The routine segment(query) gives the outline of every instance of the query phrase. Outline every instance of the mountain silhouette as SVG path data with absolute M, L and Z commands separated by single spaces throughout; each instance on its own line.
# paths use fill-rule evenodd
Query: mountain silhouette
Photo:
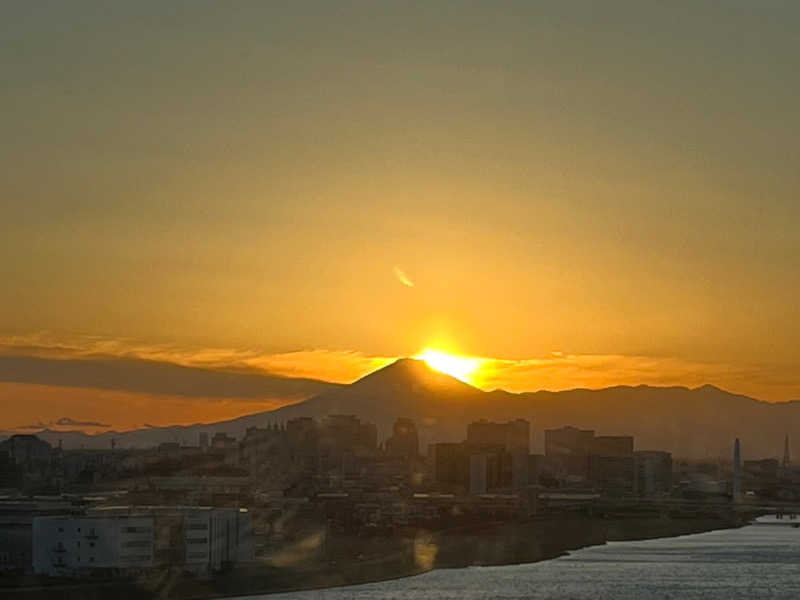
M 382 437 L 388 434 L 396 417 L 409 417 L 417 422 L 421 441 L 440 439 L 455 439 L 464 433 L 463 418 L 454 415 L 478 415 L 470 409 L 485 403 L 486 393 L 455 378 L 430 368 L 424 361 L 405 358 L 367 375 L 348 386 L 324 392 L 292 407 L 287 407 L 275 412 L 290 414 L 318 416 L 329 414 L 354 414 L 362 419 L 376 424 Z
M 347 412 L 365 416 L 377 417 L 389 409 L 412 415 L 427 416 L 438 415 L 445 406 L 452 411 L 454 403 L 460 406 L 466 401 L 479 402 L 485 393 L 453 377 L 432 369 L 422 360 L 404 358 L 367 375 L 348 386 L 323 392 L 307 400 L 308 407 L 335 412 Z
M 745 458 L 775 457 L 782 453 L 784 437 L 787 433 L 795 444 L 800 435 L 800 402 L 770 403 L 731 393 L 710 385 L 690 389 L 685 387 L 619 386 L 596 390 L 581 389 L 553 392 L 512 393 L 501 390 L 485 392 L 430 368 L 425 362 L 413 359 L 401 359 L 350 384 L 328 389 L 304 401 L 277 409 L 221 422 L 188 426 L 156 427 L 121 433 L 109 432 L 92 436 L 81 432 L 60 432 L 46 431 L 36 434 L 53 443 L 63 438 L 65 447 L 109 447 L 111 437 L 116 438 L 118 447 L 154 445 L 163 441 L 175 441 L 195 445 L 199 431 L 223 432 L 241 437 L 248 427 L 265 425 L 302 416 L 320 418 L 330 414 L 352 414 L 377 425 L 380 439 L 387 437 L 396 418 L 407 417 L 416 420 L 422 449 L 432 441 L 456 441 L 464 439 L 467 424 L 481 418 L 503 421 L 522 417 L 531 423 L 534 451 L 542 451 L 544 429 L 568 425 L 595 430 L 600 435 L 634 435 L 636 449 L 662 449 L 670 451 L 677 457 L 712 458 L 729 455 L 733 439 L 740 437 Z

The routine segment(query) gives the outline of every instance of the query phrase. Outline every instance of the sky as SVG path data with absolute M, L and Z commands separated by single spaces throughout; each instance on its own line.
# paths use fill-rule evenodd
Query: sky
M 4 2 L 0 22 L 0 124 L 5 142 L 0 147 L 0 336 L 7 356 L 62 352 L 64 361 L 101 341 L 113 356 L 170 348 L 169 360 L 202 361 L 211 349 L 233 358 L 213 368 L 230 368 L 242 354 L 256 356 L 265 372 L 348 381 L 391 359 L 433 347 L 495 361 L 480 384 L 515 389 L 560 389 L 637 382 L 712 383 L 774 402 L 800 398 L 797 298 L 800 294 L 800 111 L 800 5 L 794 2 L 246 2 L 16 2 Z M 103 398 L 44 409 L 54 385 L 0 382 L 0 402 L 23 398 L 47 420 L 65 416 L 95 421 Z M 192 422 L 222 411 L 213 401 L 187 401 L 165 417 L 153 398 L 136 397 L 155 417 Z M 12 411 L 11 426 L 35 416 Z M 245 409 L 234 401 L 227 415 Z

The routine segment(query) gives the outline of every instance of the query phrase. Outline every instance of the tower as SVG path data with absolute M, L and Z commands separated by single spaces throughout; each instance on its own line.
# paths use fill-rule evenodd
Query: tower
M 733 464 L 732 502 L 736 503 L 740 502 L 741 490 L 740 458 L 740 442 L 738 438 L 736 438 L 734 443 Z
M 782 467 L 784 472 L 788 471 L 790 467 L 790 459 L 789 442 L 788 433 L 785 437 L 784 451 L 782 463 Z

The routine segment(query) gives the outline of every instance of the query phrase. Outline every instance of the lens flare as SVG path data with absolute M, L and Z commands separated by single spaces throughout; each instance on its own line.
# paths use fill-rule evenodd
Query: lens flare
M 414 283 L 406 273 L 405 271 L 398 266 L 395 266 L 393 270 L 396 277 L 402 284 L 408 287 L 414 287 Z

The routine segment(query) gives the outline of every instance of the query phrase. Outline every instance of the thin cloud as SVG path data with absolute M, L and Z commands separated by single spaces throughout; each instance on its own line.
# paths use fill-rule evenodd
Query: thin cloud
M 34 424 L 30 424 L 18 426 L 13 429 L 26 430 L 41 430 L 47 428 L 48 424 L 41 422 Z
M 7 355 L 0 356 L 0 381 L 12 383 L 117 390 L 148 394 L 234 399 L 239 398 L 256 399 L 302 399 L 330 389 L 333 384 L 322 381 L 277 375 L 264 370 L 244 369 L 230 365 L 226 368 L 209 368 L 203 365 L 187 366 L 173 362 L 128 357 L 62 358 L 45 358 Z
M 341 350 L 307 349 L 281 353 L 266 353 L 255 349 L 197 348 L 143 343 L 131 340 L 88 337 L 62 338 L 46 333 L 0 338 L 0 381 L 88 387 L 191 396 L 242 398 L 301 398 L 322 390 L 315 387 L 323 382 L 349 383 L 388 364 L 399 357 L 367 355 L 360 352 Z M 796 381 L 797 364 L 733 364 L 684 360 L 679 358 L 608 354 L 573 354 L 562 351 L 554 351 L 541 356 L 515 360 L 485 358 L 476 383 L 485 390 L 500 388 L 510 391 L 560 390 L 579 388 L 599 388 L 620 385 L 678 385 L 694 387 L 710 383 L 728 390 L 771 401 L 784 401 L 800 398 L 800 387 Z M 118 359 L 137 359 L 150 362 L 151 377 L 143 378 L 131 361 Z M 45 364 L 32 365 L 20 360 L 22 356 L 48 359 Z M 192 374 L 173 370 L 177 366 L 206 371 Z M 108 363 L 101 372 L 96 369 L 103 360 Z M 300 385 L 299 379 L 318 380 Z M 76 361 L 75 365 L 65 365 L 61 361 Z M 75 366 L 86 376 L 78 376 Z M 115 371 L 119 377 L 110 376 L 109 371 Z M 163 377 L 168 372 L 178 377 Z M 267 385 L 268 377 L 277 378 Z
M 55 425 L 62 426 L 94 427 L 106 428 L 111 426 L 111 425 L 95 421 L 82 421 L 74 419 L 67 417 L 62 417 L 55 422 Z
M 224 378 L 207 373 L 196 375 L 214 379 L 214 386 L 205 381 L 202 396 L 220 396 L 215 385 L 237 379 L 263 382 L 264 377 L 270 376 L 284 379 L 276 382 L 276 390 L 294 397 L 301 396 L 307 391 L 296 379 L 311 379 L 310 387 L 315 389 L 320 382 L 348 383 L 395 360 L 400 357 L 366 355 L 360 352 L 344 350 L 305 349 L 279 353 L 268 353 L 252 349 L 210 348 L 196 348 L 162 344 L 145 344 L 135 340 L 123 339 L 107 339 L 91 336 L 56 337 L 44 332 L 25 336 L 0 336 L 0 381 L 71 385 L 66 372 L 75 373 L 61 361 L 75 361 L 78 367 L 85 369 L 104 361 L 120 370 L 133 371 L 137 361 L 148 361 L 153 370 L 161 364 L 162 369 L 176 366 L 224 372 Z M 16 361 L 25 362 L 24 359 L 47 359 L 48 371 L 58 371 L 59 381 L 48 382 L 26 377 L 36 369 L 22 367 Z M 128 381 L 138 389 L 146 384 L 137 377 L 127 377 Z M 189 374 L 176 370 L 183 380 Z M 243 397 L 251 397 L 253 393 L 247 392 Z M 163 393 L 176 393 L 173 388 Z M 170 388 L 175 387 L 179 381 L 174 381 Z M 260 395 L 261 391 L 257 388 L 254 395 Z
M 85 421 L 73 419 L 69 417 L 62 417 L 54 421 L 48 421 L 46 422 L 40 421 L 34 424 L 23 425 L 14 427 L 14 429 L 25 430 L 41 430 L 50 428 L 65 427 L 100 428 L 111 428 L 110 424 L 103 423 L 96 421 Z

